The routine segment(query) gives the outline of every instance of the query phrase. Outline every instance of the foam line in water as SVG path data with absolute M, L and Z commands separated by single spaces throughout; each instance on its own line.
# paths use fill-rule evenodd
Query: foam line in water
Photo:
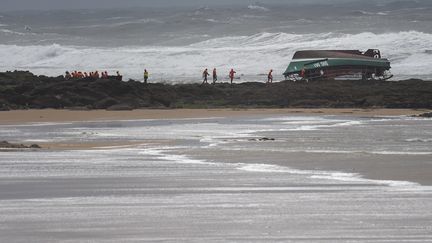
M 401 187 L 405 188 L 410 187 L 417 187 L 421 186 L 417 183 L 405 181 L 381 180 L 377 180 L 367 179 L 356 173 L 337 172 L 325 171 L 304 170 L 292 169 L 292 168 L 275 165 L 265 164 L 239 164 L 238 169 L 251 172 L 274 173 L 284 173 L 302 175 L 309 175 L 310 178 L 315 179 L 319 179 L 334 180 L 339 181 L 372 184 L 385 185 L 393 187 Z
M 283 173 L 308 176 L 313 179 L 321 179 L 367 184 L 372 184 L 383 185 L 407 189 L 413 187 L 420 187 L 418 183 L 404 181 L 380 180 L 365 179 L 360 175 L 356 173 L 339 172 L 329 171 L 304 170 L 294 169 L 282 166 L 269 164 L 258 164 L 238 163 L 234 164 L 226 163 L 208 162 L 204 160 L 192 159 L 185 155 L 172 154 L 166 152 L 173 151 L 178 151 L 179 148 L 169 147 L 163 148 L 148 148 L 143 151 L 138 152 L 147 155 L 152 155 L 162 160 L 183 164 L 192 164 L 223 167 L 232 167 L 238 170 L 257 173 Z

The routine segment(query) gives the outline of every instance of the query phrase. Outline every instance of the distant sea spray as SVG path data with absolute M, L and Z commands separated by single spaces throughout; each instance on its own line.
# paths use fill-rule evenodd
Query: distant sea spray
M 381 50 L 383 55 L 392 61 L 392 71 L 396 79 L 401 79 L 415 77 L 427 79 L 432 79 L 432 56 L 430 52 L 432 48 L 432 34 L 415 31 L 398 32 L 377 34 L 367 32 L 356 34 L 326 33 L 316 34 L 264 33 L 244 36 L 229 36 L 211 39 L 188 45 L 176 46 L 134 46 L 112 47 L 98 47 L 63 45 L 58 44 L 48 45 L 0 45 L 0 70 L 29 70 L 38 74 L 53 75 L 59 75 L 68 70 L 80 70 L 87 71 L 96 70 L 121 71 L 128 78 L 141 79 L 143 69 L 147 68 L 151 74 L 151 78 L 155 81 L 173 81 L 186 82 L 200 80 L 202 69 L 217 67 L 220 73 L 222 80 L 230 68 L 236 69 L 238 74 L 243 76 L 244 81 L 263 80 L 262 74 L 273 68 L 278 78 L 282 78 L 282 74 L 292 57 L 295 51 L 305 49 L 355 49 L 366 50 L 370 48 L 377 48 Z

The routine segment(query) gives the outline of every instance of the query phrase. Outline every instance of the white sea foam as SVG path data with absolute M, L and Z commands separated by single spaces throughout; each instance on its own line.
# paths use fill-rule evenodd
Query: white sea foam
M 158 148 L 147 148 L 138 153 L 148 155 L 155 156 L 155 157 L 164 161 L 168 161 L 177 163 L 182 164 L 188 164 L 207 165 L 221 165 L 221 163 L 215 163 L 204 161 L 205 160 L 192 159 L 184 155 L 169 153 L 171 151 L 177 148 L 175 147 L 162 147 Z M 178 146 L 177 149 L 179 149 Z
M 409 138 L 411 139 L 407 139 L 404 141 L 411 142 L 415 142 L 426 143 L 430 143 L 432 142 L 432 138 Z
M 261 6 L 255 5 L 250 5 L 249 4 L 248 9 L 254 10 L 265 11 L 270 11 L 269 9 Z
M 367 153 L 382 155 L 432 155 L 432 150 L 431 152 L 421 151 L 371 151 Z
M 13 35 L 17 35 L 22 36 L 26 34 L 24 33 L 18 32 L 7 29 L 0 29 L 0 33 L 8 34 Z M 1 24 L 0 26 L 1 28 Z
M 160 47 L 156 46 L 107 48 L 80 47 L 56 45 L 32 46 L 0 45 L 0 55 L 7 58 L 0 58 L 0 67 L 11 70 L 18 69 L 31 70 L 39 74 L 57 75 L 62 74 L 66 70 L 94 70 L 99 69 L 113 72 L 119 70 L 128 78 L 141 79 L 143 66 L 150 70 L 152 81 L 176 80 L 183 81 L 192 81 L 200 79 L 200 74 L 205 67 L 218 67 L 221 79 L 226 77 L 230 68 L 234 67 L 239 75 L 244 74 L 242 79 L 253 80 L 262 80 L 259 74 L 270 68 L 274 69 L 276 74 L 282 75 L 295 51 L 303 49 L 360 49 L 379 48 L 385 57 L 389 57 L 393 67 L 392 71 L 397 78 L 418 77 L 418 75 L 431 78 L 432 72 L 428 65 L 432 62 L 432 56 L 424 51 L 432 49 L 432 34 L 413 31 L 405 32 L 378 34 L 369 33 L 351 34 L 336 34 L 332 33 L 316 34 L 263 33 L 250 36 L 234 36 L 212 39 L 186 46 L 168 47 Z
M 286 167 L 278 166 L 279 165 L 263 164 L 253 164 L 239 163 L 238 165 L 238 169 L 241 170 L 252 172 L 256 172 L 275 173 L 284 173 L 297 174 L 304 175 L 311 174 L 311 172 L 306 170 L 297 170 Z
M 300 170 L 276 165 L 264 164 L 239 164 L 238 169 L 251 172 L 274 173 L 284 173 L 302 175 L 309 175 L 310 178 L 315 179 L 322 179 L 349 182 L 365 184 L 372 184 L 385 185 L 393 187 L 404 188 L 420 187 L 421 186 L 417 183 L 405 181 L 379 180 L 367 179 L 356 173 L 339 172 L 329 171 L 302 170 Z
M 209 166 L 228 167 L 226 168 L 232 167 L 236 169 L 248 172 L 263 173 L 283 173 L 306 176 L 313 179 L 321 179 L 366 184 L 384 185 L 404 189 L 422 187 L 417 183 L 404 181 L 380 180 L 367 179 L 356 173 L 341 172 L 333 171 L 309 170 L 301 170 L 283 166 L 268 164 L 260 164 L 238 163 L 234 164 L 218 162 L 209 162 L 205 160 L 193 159 L 185 155 L 182 155 L 171 153 L 185 148 L 175 147 L 161 147 L 159 148 L 148 148 L 141 150 L 140 154 L 151 155 L 156 157 L 161 160 L 173 162 L 181 164 L 192 164 Z

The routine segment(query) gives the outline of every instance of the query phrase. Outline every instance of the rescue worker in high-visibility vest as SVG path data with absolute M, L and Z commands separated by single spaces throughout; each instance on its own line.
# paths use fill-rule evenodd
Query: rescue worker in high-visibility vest
M 144 82 L 146 85 L 149 77 L 149 74 L 147 70 L 145 68 L 144 73 Z

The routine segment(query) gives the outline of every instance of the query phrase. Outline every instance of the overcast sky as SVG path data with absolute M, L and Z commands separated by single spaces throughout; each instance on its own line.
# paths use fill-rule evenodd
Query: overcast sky
M 366 1 L 364 0 L 263 0 L 259 1 L 253 0 L 0 0 L 1 11 L 19 10 L 40 9 L 83 9 L 106 8 L 137 7 L 158 7 L 181 6 L 189 6 L 193 7 L 229 4 L 251 4 L 256 2 L 260 2 L 269 4 L 276 3 L 292 3 L 307 2 L 328 3 L 337 1 L 341 2 L 356 1 Z

